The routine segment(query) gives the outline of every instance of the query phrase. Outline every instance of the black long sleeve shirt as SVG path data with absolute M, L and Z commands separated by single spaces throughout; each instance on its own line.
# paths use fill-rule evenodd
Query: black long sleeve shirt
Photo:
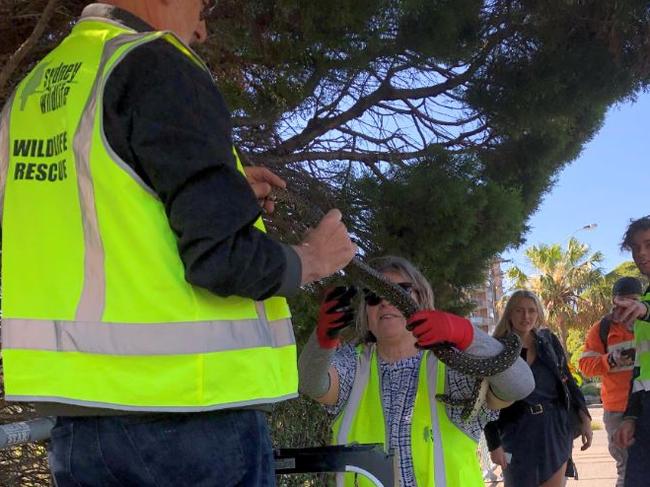
M 179 253 L 185 267 L 187 281 L 222 296 L 233 295 L 262 299 L 273 295 L 290 296 L 300 287 L 301 268 L 298 256 L 290 247 L 273 240 L 251 225 L 259 217 L 261 209 L 247 181 L 237 169 L 232 151 L 230 114 L 210 75 L 167 41 L 156 40 L 133 49 L 114 69 L 107 81 L 103 98 L 103 121 L 106 138 L 111 148 L 161 200 L 165 207 L 170 226 L 178 238 Z M 153 31 L 152 27 L 124 10 L 104 4 L 92 4 L 85 8 L 82 17 L 104 18 L 140 32 Z

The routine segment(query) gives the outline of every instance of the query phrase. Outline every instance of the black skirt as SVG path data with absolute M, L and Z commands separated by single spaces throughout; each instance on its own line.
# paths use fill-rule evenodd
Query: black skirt
M 551 477 L 571 456 L 573 438 L 569 422 L 568 410 L 557 400 L 557 383 L 551 371 L 537 359 L 531 366 L 536 382 L 536 388 L 521 404 L 521 413 L 517 420 L 504 425 L 501 433 L 502 445 L 507 456 L 511 455 L 508 467 L 504 471 L 505 487 L 537 487 Z

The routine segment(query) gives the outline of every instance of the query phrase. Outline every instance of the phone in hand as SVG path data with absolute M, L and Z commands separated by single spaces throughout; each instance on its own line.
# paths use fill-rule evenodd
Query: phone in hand
M 634 348 L 627 348 L 629 349 L 625 349 L 620 352 L 621 356 L 629 360 L 630 360 L 634 361 L 636 353 Z

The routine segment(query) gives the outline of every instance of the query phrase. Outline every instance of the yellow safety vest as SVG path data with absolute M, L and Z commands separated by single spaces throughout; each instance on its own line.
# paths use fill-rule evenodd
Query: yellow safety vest
M 451 422 L 447 415 L 445 405 L 435 400 L 434 395 L 445 392 L 445 366 L 428 350 L 423 356 L 420 365 L 417 389 L 411 427 L 411 452 L 417 485 L 431 487 L 480 487 L 484 486 L 477 455 L 477 443 Z M 350 396 L 343 410 L 337 417 L 333 425 L 333 444 L 366 443 L 382 443 L 387 446 L 386 423 L 381 398 L 381 388 L 376 346 L 372 345 L 358 347 L 356 372 Z M 354 486 L 357 481 L 359 486 L 375 485 L 362 477 L 350 473 L 337 475 L 337 486 Z
M 161 200 L 108 145 L 103 129 L 103 92 L 110 73 L 131 50 L 160 38 L 168 41 L 206 71 L 202 60 L 170 32 L 139 33 L 108 21 L 90 18 L 80 21 L 65 40 L 39 63 L 21 83 L 3 111 L 0 123 L 0 197 L 4 191 L 2 220 L 2 336 L 6 399 L 20 401 L 48 401 L 125 410 L 160 411 L 202 411 L 281 401 L 298 395 L 295 342 L 287 302 L 279 296 L 260 302 L 237 296 L 221 297 L 186 282 L 175 235 L 170 228 Z M 261 218 L 254 225 L 263 230 Z
M 633 379 L 633 392 L 642 391 L 650 391 L 650 323 L 636 319 L 634 326 L 634 332 L 636 353 L 635 358 L 635 368 L 639 367 L 639 375 Z M 650 292 L 641 297 L 641 301 L 650 303 Z

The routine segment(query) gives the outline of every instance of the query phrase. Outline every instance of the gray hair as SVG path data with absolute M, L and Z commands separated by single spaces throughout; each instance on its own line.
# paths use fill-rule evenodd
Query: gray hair
M 434 294 L 430 284 L 421 272 L 410 262 L 405 258 L 394 256 L 384 256 L 370 261 L 368 264 L 380 273 L 391 272 L 400 273 L 410 280 L 413 285 L 413 289 L 415 292 L 415 299 L 419 306 L 419 309 L 434 309 Z M 361 343 L 367 343 L 377 341 L 368 326 L 368 319 L 365 300 L 361 299 L 356 316 L 356 342 Z

